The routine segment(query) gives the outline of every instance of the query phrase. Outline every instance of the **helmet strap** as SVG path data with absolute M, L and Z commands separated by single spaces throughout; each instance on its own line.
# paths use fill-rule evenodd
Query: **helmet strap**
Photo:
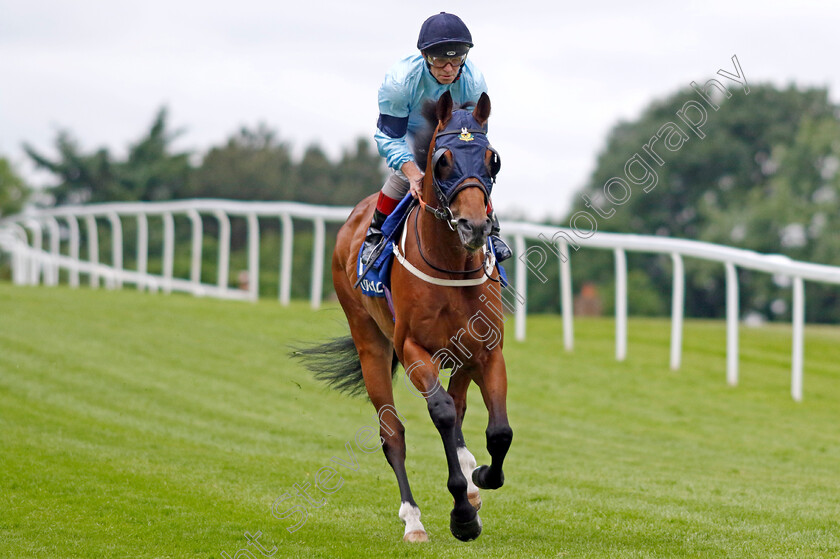
M 466 58 L 464 62 L 461 66 L 460 65 L 459 71 L 454 80 L 453 79 L 453 83 L 457 82 L 460 78 L 462 74 L 464 66 L 466 65 Z

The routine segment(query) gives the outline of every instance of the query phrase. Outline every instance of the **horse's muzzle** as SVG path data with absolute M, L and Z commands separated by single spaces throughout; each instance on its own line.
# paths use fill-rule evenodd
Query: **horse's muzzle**
M 481 249 L 485 246 L 487 237 L 491 230 L 491 221 L 489 217 L 477 220 L 471 220 L 463 218 L 458 219 L 456 229 L 464 248 L 471 252 L 477 251 Z

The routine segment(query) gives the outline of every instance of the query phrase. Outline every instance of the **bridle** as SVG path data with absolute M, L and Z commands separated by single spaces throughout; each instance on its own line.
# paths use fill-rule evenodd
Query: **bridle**
M 431 162 L 432 183 L 439 207 L 431 207 L 419 194 L 417 199 L 421 208 L 432 215 L 437 219 L 444 221 L 452 231 L 456 231 L 457 221 L 454 216 L 450 206 L 452 202 L 459 193 L 467 188 L 474 187 L 480 188 L 484 196 L 485 208 L 490 197 L 487 185 L 476 177 L 470 176 L 458 183 L 448 194 L 444 192 L 443 186 L 435 172 L 438 162 L 450 148 L 445 146 L 437 147 L 438 138 L 458 134 L 461 138 L 472 137 L 477 134 L 486 138 L 486 131 L 479 129 L 463 127 L 459 130 L 443 130 L 436 133 L 430 148 L 433 154 Z M 425 255 L 422 249 L 419 228 L 420 214 L 414 220 L 415 237 L 419 254 L 425 263 L 436 271 L 449 274 L 468 275 L 484 270 L 490 280 L 486 267 L 488 252 L 485 247 L 484 258 L 477 268 L 467 270 L 451 270 L 439 267 L 430 261 Z M 494 158 L 498 163 L 498 153 L 487 143 L 485 148 L 491 150 Z M 495 173 L 491 173 L 489 179 L 491 187 L 495 182 Z M 485 163 L 482 157 L 482 165 Z
M 434 172 L 440 160 L 450 148 L 445 146 L 437 147 L 438 138 L 457 134 L 462 137 L 469 134 L 473 137 L 477 134 L 486 138 L 486 132 L 481 129 L 463 128 L 459 130 L 443 130 L 436 133 L 431 147 L 433 155 L 431 162 L 432 182 L 437 200 L 440 207 L 432 207 L 418 194 L 418 201 L 422 209 L 430 213 L 436 218 L 445 222 L 452 231 L 456 230 L 457 221 L 454 216 L 450 206 L 455 197 L 464 189 L 472 187 L 479 187 L 484 195 L 485 207 L 491 197 L 486 184 L 475 177 L 470 176 L 458 184 L 447 195 L 444 191 L 440 180 Z M 498 154 L 488 143 L 486 148 L 491 150 L 496 161 L 498 161 Z M 495 174 L 491 173 L 490 180 L 491 189 L 495 181 Z

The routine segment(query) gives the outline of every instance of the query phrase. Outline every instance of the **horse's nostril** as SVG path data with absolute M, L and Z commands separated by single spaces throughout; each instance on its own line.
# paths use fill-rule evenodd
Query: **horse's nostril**
M 459 218 L 458 221 L 458 228 L 462 229 L 466 232 L 475 233 L 481 232 L 489 227 L 489 222 L 485 224 L 481 221 L 477 220 L 471 220 L 464 218 Z

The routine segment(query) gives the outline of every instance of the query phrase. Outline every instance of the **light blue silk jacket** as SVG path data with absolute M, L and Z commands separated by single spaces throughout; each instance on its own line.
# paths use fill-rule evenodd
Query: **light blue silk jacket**
M 482 92 L 488 91 L 483 75 L 469 59 L 463 67 L 459 78 L 451 84 L 440 84 L 431 74 L 421 53 L 400 60 L 387 73 L 378 92 L 379 116 L 375 138 L 379 152 L 386 160 L 387 166 L 398 171 L 406 161 L 413 161 L 413 136 L 427 123 L 421 113 L 423 103 L 427 100 L 437 100 L 445 91 L 449 90 L 456 105 L 468 102 L 477 102 Z

